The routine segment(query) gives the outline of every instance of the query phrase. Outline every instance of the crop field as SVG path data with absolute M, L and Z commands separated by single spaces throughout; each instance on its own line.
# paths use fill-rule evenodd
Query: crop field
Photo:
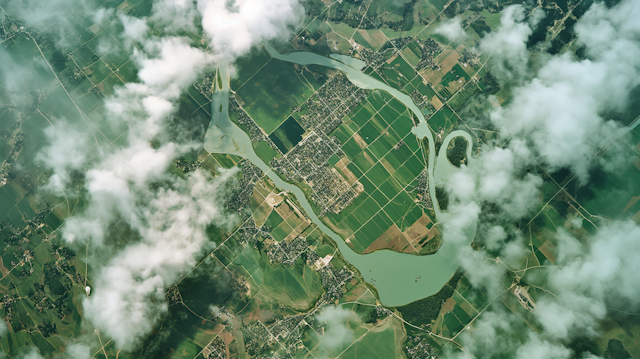
M 550 176 L 542 174 L 544 181 L 542 189 L 542 204 L 536 209 L 531 218 L 523 222 L 522 233 L 526 234 L 525 240 L 530 243 L 531 251 L 522 261 L 522 268 L 535 268 L 539 266 L 552 265 L 556 262 L 556 256 L 558 252 L 556 233 L 560 230 L 569 230 L 579 238 L 585 238 L 594 233 L 596 229 L 592 223 L 589 206 L 595 211 L 596 202 L 599 210 L 609 214 L 613 218 L 626 215 L 631 216 L 638 211 L 637 198 L 628 194 L 640 191 L 637 186 L 640 170 L 630 162 L 626 168 L 616 173 L 609 173 L 610 178 L 603 179 L 603 183 L 616 186 L 621 190 L 617 192 L 605 186 L 598 188 L 599 181 L 594 181 L 592 186 L 581 188 L 575 185 L 575 178 L 567 171 L 559 171 Z M 532 313 L 528 311 L 519 303 L 512 290 L 497 298 L 489 298 L 481 291 L 471 287 L 467 278 L 462 276 L 451 298 L 444 303 L 437 317 L 430 326 L 431 330 L 443 336 L 452 337 L 468 326 L 473 330 L 472 320 L 486 307 L 492 303 L 505 306 L 506 310 L 516 313 L 526 325 L 533 327 L 537 325 Z M 638 327 L 622 322 L 609 322 L 606 331 L 631 347 L 635 346 L 632 339 Z M 514 275 L 525 275 L 524 269 L 512 272 L 513 276 L 505 276 L 503 284 L 505 290 L 515 283 Z M 527 290 L 534 295 L 543 290 L 531 285 Z M 611 199 L 599 194 L 599 190 L 604 194 L 607 190 L 614 198 L 618 193 L 620 197 Z M 606 347 L 606 340 L 597 344 L 603 351 Z M 575 219 L 580 219 L 581 224 L 576 224 Z M 529 271 L 523 279 L 528 280 Z
M 466 86 L 461 90 L 457 92 L 449 102 L 452 109 L 456 111 L 460 109 L 466 101 L 481 90 L 475 83 L 471 83 Z
M 268 296 L 278 301 L 295 309 L 302 310 L 309 308 L 318 299 L 322 293 L 321 281 L 319 275 L 304 264 L 300 258 L 295 267 L 291 268 L 280 266 L 266 266 L 264 269 L 264 285 L 262 289 Z M 256 251 L 253 247 L 251 250 Z
M 442 77 L 441 84 L 444 88 L 448 86 L 450 82 L 455 81 L 459 79 L 464 79 L 464 81 L 469 80 L 469 76 L 466 72 L 460 65 L 461 64 L 456 63 L 451 70 L 451 71 L 448 72 Z
M 240 88 L 249 81 L 250 81 L 253 76 L 257 74 L 259 70 L 265 66 L 268 62 L 272 61 L 272 59 L 266 50 L 262 47 L 257 47 L 252 49 L 249 53 L 236 59 L 234 66 L 236 73 L 231 79 L 230 87 L 235 90 Z
M 271 159 L 277 158 L 281 156 L 278 152 L 271 148 L 271 146 L 265 141 L 261 141 L 257 143 L 254 142 L 253 144 L 256 155 L 266 163 L 270 163 Z
M 439 133 L 442 129 L 443 133 L 442 139 L 452 130 L 457 122 L 457 118 L 453 112 L 447 107 L 443 107 L 432 116 L 427 122 L 431 128 L 433 132 Z
M 393 317 L 388 317 L 385 321 L 369 331 L 341 354 L 339 358 L 351 358 L 355 359 L 360 358 L 402 358 L 401 347 L 397 345 L 404 339 L 404 335 L 401 323 Z
M 397 56 L 387 65 L 383 66 L 383 73 L 385 78 L 389 84 L 396 88 L 401 89 L 405 87 L 417 74 L 412 67 L 404 60 L 402 56 Z
M 295 265 L 291 267 L 274 264 L 269 264 L 269 260 L 264 252 L 260 252 L 252 247 L 245 247 L 239 244 L 232 237 L 222 245 L 216 248 L 214 255 L 216 259 L 236 276 L 243 276 L 255 292 L 259 289 L 265 293 L 269 298 L 276 298 L 280 302 L 290 307 L 300 310 L 306 309 L 319 297 L 322 292 L 321 282 L 317 272 L 312 271 L 310 267 L 304 264 L 301 258 L 296 261 Z
M 620 216 L 629 217 L 633 216 L 640 211 L 640 207 L 636 201 L 632 202 L 631 194 L 637 194 L 640 190 L 640 168 L 635 160 L 635 163 L 628 163 L 621 167 L 618 171 L 614 172 L 607 171 L 600 169 L 591 174 L 591 180 L 588 186 L 580 186 L 577 179 L 573 179 L 567 186 L 569 193 L 576 196 L 587 211 L 591 213 L 601 213 L 605 216 L 612 218 Z
M 387 93 L 373 90 L 368 96 L 366 101 L 353 110 L 349 118 L 334 133 L 343 144 L 344 158 L 332 160 L 335 164 L 345 165 L 365 189 L 352 203 L 339 214 L 328 214 L 326 218 L 332 226 L 347 237 L 352 248 L 359 252 L 368 252 L 382 248 L 381 243 L 387 243 L 395 250 L 416 253 L 420 250 L 411 244 L 416 241 L 414 230 L 410 235 L 409 228 L 423 216 L 423 211 L 415 202 L 415 195 L 412 191 L 416 177 L 426 169 L 422 150 L 415 137 L 410 131 L 412 127 L 409 110 Z
M 293 107 L 302 104 L 307 98 L 313 94 L 314 90 L 304 83 L 296 73 L 293 64 L 277 60 L 271 60 L 239 88 L 235 89 L 237 95 L 242 101 L 246 111 L 266 133 L 270 134 L 284 122 L 289 116 Z
M 305 132 L 301 125 L 292 117 L 289 117 L 286 121 L 281 124 L 269 137 L 280 150 L 282 153 L 286 153 L 298 143 L 302 138 L 302 134 Z

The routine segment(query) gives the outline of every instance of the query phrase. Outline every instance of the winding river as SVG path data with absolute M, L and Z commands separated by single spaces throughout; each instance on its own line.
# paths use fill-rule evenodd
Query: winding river
M 383 304 L 389 306 L 403 305 L 436 293 L 452 276 L 458 267 L 455 244 L 446 240 L 436 254 L 425 256 L 419 256 L 384 250 L 364 255 L 354 252 L 341 237 L 324 224 L 317 216 L 301 190 L 296 186 L 283 180 L 263 161 L 256 155 L 248 135 L 230 120 L 228 115 L 229 97 L 229 78 L 225 67 L 221 66 L 214 85 L 215 89 L 212 102 L 212 120 L 205 135 L 204 148 L 211 153 L 223 153 L 241 156 L 246 158 L 258 167 L 279 187 L 294 194 L 311 220 L 327 235 L 337 243 L 344 258 L 357 268 L 367 282 L 374 284 Z M 437 219 L 441 222 L 451 214 L 439 210 L 435 193 L 435 184 L 444 184 L 458 168 L 450 164 L 446 157 L 446 149 L 452 138 L 462 136 L 468 140 L 467 153 L 468 161 L 472 161 L 471 152 L 472 138 L 466 131 L 452 131 L 444 140 L 436 159 L 435 141 L 422 113 L 409 96 L 361 72 L 362 62 L 342 55 L 329 58 L 309 52 L 279 53 L 266 43 L 265 48 L 273 58 L 302 65 L 320 65 L 343 71 L 352 83 L 364 89 L 383 90 L 394 96 L 412 111 L 419 119 L 418 126 L 413 127 L 412 131 L 419 139 L 428 138 L 429 156 L 427 168 L 429 180 L 429 190 L 434 206 Z M 475 235 L 476 227 L 475 224 L 465 230 L 469 244 Z

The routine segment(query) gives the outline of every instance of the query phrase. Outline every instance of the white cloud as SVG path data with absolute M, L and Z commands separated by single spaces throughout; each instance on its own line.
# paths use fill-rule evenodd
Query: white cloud
M 56 195 L 61 195 L 70 184 L 71 180 L 69 172 L 73 170 L 81 170 L 85 164 L 92 149 L 89 144 L 86 134 L 79 131 L 64 121 L 60 121 L 55 124 L 45 129 L 45 135 L 49 143 L 36 155 L 36 160 L 53 170 L 53 173 L 49 179 L 45 189 L 51 189 Z
M 73 343 L 68 345 L 65 351 L 65 358 L 72 359 L 89 359 L 92 357 L 89 345 L 78 343 Z
M 156 0 L 153 5 L 151 20 L 158 23 L 165 24 L 164 31 L 175 33 L 182 31 L 197 32 L 195 24 L 196 20 L 199 16 L 199 13 L 196 8 L 194 1 L 190 0 Z
M 437 35 L 438 34 L 442 35 L 446 37 L 451 41 L 456 41 L 464 39 L 467 35 L 461 23 L 462 21 L 460 17 L 454 17 L 454 18 L 446 20 L 442 22 L 438 25 L 434 31 Z
M 498 204 L 515 217 L 521 217 L 528 203 L 532 203 L 532 197 L 536 195 L 537 189 L 541 184 L 541 179 L 528 176 L 524 174 L 525 169 L 531 164 L 531 153 L 522 140 L 512 139 L 510 143 L 504 148 L 486 145 L 482 147 L 479 157 L 474 159 L 469 165 L 463 165 L 460 171 L 456 171 L 446 186 L 456 202 L 465 203 L 472 201 L 488 201 Z
M 181 89 L 193 83 L 205 67 L 213 63 L 213 56 L 203 51 L 190 46 L 188 38 L 170 37 L 160 39 L 156 41 L 149 41 L 145 42 L 145 52 L 134 51 L 134 57 L 140 65 L 140 70 L 138 76 L 142 82 L 171 98 L 176 98 L 179 94 Z
M 523 5 L 512 5 L 507 7 L 501 12 L 500 25 L 498 29 L 487 34 L 483 39 L 480 46 L 481 50 L 485 53 L 491 55 L 491 62 L 488 64 L 492 74 L 503 84 L 520 83 L 526 73 L 528 58 L 528 53 L 526 47 L 526 41 L 532 31 L 528 25 L 522 22 L 525 16 Z
M 125 46 L 115 46 L 114 41 L 100 42 L 97 51 L 101 54 L 111 51 L 131 51 L 133 63 L 138 66 L 138 82 L 116 87 L 113 95 L 105 100 L 106 117 L 113 128 L 128 127 L 127 131 L 117 143 L 87 150 L 89 132 L 60 123 L 46 130 L 49 145 L 39 156 L 54 173 L 48 185 L 50 189 L 69 191 L 71 170 L 82 170 L 85 178 L 83 193 L 87 201 L 83 211 L 68 219 L 61 230 L 62 237 L 69 242 L 89 246 L 89 258 L 93 286 L 91 295 L 83 303 L 86 322 L 113 339 L 117 347 L 131 350 L 152 330 L 166 310 L 164 292 L 193 266 L 203 251 L 213 246 L 205 234 L 205 228 L 212 224 L 229 229 L 236 217 L 224 211 L 228 186 L 236 170 L 225 171 L 213 179 L 199 170 L 182 178 L 168 173 L 167 169 L 177 157 L 202 147 L 198 140 L 180 138 L 179 142 L 168 133 L 182 93 L 209 66 L 220 60 L 228 61 L 248 51 L 253 45 L 276 38 L 288 38 L 290 27 L 300 25 L 304 10 L 297 0 L 262 1 L 251 0 L 220 1 L 160 0 L 155 2 L 149 17 L 139 18 L 118 14 L 113 10 L 95 10 L 93 2 L 86 1 L 72 6 L 62 1 L 30 2 L 11 1 L 11 8 L 21 10 L 35 24 L 51 23 L 64 39 L 78 40 L 71 28 L 78 17 L 90 16 L 101 29 L 108 27 L 115 33 L 122 26 L 119 39 Z M 205 50 L 193 46 L 191 38 L 177 36 L 196 29 L 199 19 L 213 47 Z M 89 347 L 79 344 L 68 347 L 68 354 L 76 359 L 84 356 Z M 127 241 L 114 243 L 119 231 L 127 231 Z M 159 36 L 149 29 L 162 26 L 164 35 Z
M 251 47 L 261 42 L 276 39 L 287 39 L 290 35 L 288 28 L 299 26 L 303 18 L 304 10 L 298 0 L 198 0 L 198 8 L 202 15 L 202 25 L 211 42 L 215 51 L 221 56 L 230 59 L 248 52 Z
M 39 349 L 35 347 L 30 347 L 32 348 L 25 348 L 18 354 L 16 358 L 19 359 L 44 359 L 44 357 L 40 354 Z
M 149 31 L 149 27 L 147 23 L 146 19 L 142 19 L 121 14 L 118 17 L 123 26 L 124 29 L 121 35 L 125 40 L 125 44 L 127 48 L 131 48 L 135 43 L 142 43 L 145 39 Z
M 537 335 L 530 332 L 529 337 L 526 343 L 517 349 L 516 357 L 520 359 L 568 359 L 572 357 L 573 351 L 560 344 L 550 342 L 541 338 Z
M 215 178 L 207 178 L 201 171 L 196 171 L 185 180 L 175 180 L 171 188 L 161 189 L 155 193 L 145 206 L 137 209 L 137 219 L 128 224 L 140 234 L 141 238 L 139 242 L 128 246 L 116 255 L 102 268 L 94 281 L 95 286 L 91 296 L 83 302 L 86 318 L 98 328 L 115 340 L 119 347 L 129 350 L 133 349 L 140 339 L 151 331 L 156 322 L 166 311 L 167 306 L 164 300 L 164 294 L 167 287 L 176 281 L 192 267 L 203 249 L 211 246 L 204 231 L 211 222 L 228 230 L 235 218 L 224 213 L 223 204 L 226 191 L 225 185 L 235 172 L 230 170 Z
M 536 72 L 529 69 L 525 42 L 530 32 L 517 7 L 504 9 L 501 28 L 483 41 L 483 51 L 493 53 L 491 70 L 511 91 L 510 101 L 491 113 L 491 121 L 500 130 L 502 139 L 508 145 L 503 149 L 483 148 L 480 157 L 453 177 L 448 187 L 451 195 L 450 212 L 462 217 L 444 225 L 444 240 L 457 240 L 461 233 L 455 224 L 481 220 L 476 240 L 485 245 L 485 250 L 474 251 L 467 247 L 459 248 L 458 257 L 474 287 L 486 290 L 491 298 L 504 293 L 505 264 L 520 262 L 530 249 L 512 223 L 536 205 L 541 179 L 528 173 L 528 166 L 538 163 L 551 172 L 565 167 L 571 169 L 582 183 L 587 183 L 593 156 L 604 146 L 624 132 L 621 126 L 604 118 L 603 113 L 622 110 L 626 106 L 630 90 L 640 84 L 640 24 L 636 21 L 640 13 L 640 2 L 627 0 L 610 9 L 597 3 L 575 24 L 579 44 L 585 45 L 589 60 L 577 60 L 569 54 L 545 57 Z M 597 357 L 587 353 L 574 353 L 567 345 L 577 337 L 595 337 L 610 308 L 634 312 L 640 308 L 637 290 L 640 286 L 638 256 L 640 252 L 640 226 L 631 222 L 614 221 L 600 225 L 599 231 L 589 239 L 579 238 L 561 228 L 555 235 L 557 265 L 527 270 L 526 282 L 549 290 L 535 293 L 536 306 L 532 314 L 541 330 L 535 333 L 514 314 L 499 307 L 491 307 L 474 322 L 474 331 L 460 335 L 465 352 L 461 353 L 448 352 L 446 357 L 457 358 L 486 357 L 548 358 Z M 570 228 L 580 228 L 581 220 L 572 219 Z M 500 261 L 489 259 L 498 256 Z
M 37 0 L 10 0 L 3 3 L 3 8 L 10 14 L 25 21 L 29 25 L 41 31 L 52 33 L 56 42 L 63 47 L 69 47 L 76 46 L 78 42 L 77 20 L 85 16 L 94 14 L 96 10 L 96 4 L 94 0 L 80 0 L 71 2 L 64 0 L 49 0 L 45 1 Z
M 215 54 L 192 47 L 190 39 L 176 36 L 157 37 L 150 32 L 149 20 L 156 26 L 163 23 L 170 34 L 192 29 L 198 14 L 193 2 L 180 0 L 165 0 L 155 3 L 150 18 L 142 19 L 122 15 L 117 16 L 124 29 L 121 35 L 127 48 L 133 51 L 133 59 L 139 68 L 139 83 L 129 83 L 115 89 L 115 93 L 104 102 L 110 123 L 129 125 L 125 146 L 100 149 L 98 161 L 85 170 L 85 188 L 88 201 L 86 211 L 67 220 L 62 230 L 63 237 L 69 242 L 90 244 L 92 269 L 94 274 L 92 295 L 83 302 L 84 313 L 89 323 L 114 340 L 119 348 L 133 350 L 166 311 L 164 291 L 190 269 L 203 250 L 212 246 L 205 234 L 205 227 L 212 223 L 227 228 L 234 222 L 234 216 L 223 212 L 227 184 L 235 172 L 228 171 L 213 179 L 198 171 L 182 179 L 166 173 L 167 169 L 175 158 L 186 152 L 201 147 L 199 143 L 170 141 L 166 134 L 167 125 L 176 110 L 176 101 L 184 88 L 190 85 L 205 68 L 220 58 L 229 60 L 248 51 L 252 45 L 277 37 L 288 37 L 287 26 L 297 25 L 303 10 L 297 1 L 261 2 L 244 1 L 229 5 L 223 1 L 202 1 L 197 5 L 203 12 L 203 24 L 214 45 Z M 54 172 L 50 186 L 61 189 L 68 185 L 68 171 L 84 165 L 84 143 L 79 140 L 62 143 L 70 137 L 81 139 L 82 134 L 59 128 L 48 129 L 53 154 L 42 154 Z M 125 227 L 133 234 L 133 242 L 119 249 L 110 243 L 114 228 Z M 233 22 L 219 24 L 216 9 L 223 9 Z M 106 12 L 95 15 L 102 24 L 108 24 L 115 14 Z M 71 163 L 59 160 L 60 155 L 67 159 L 69 153 L 80 153 Z M 159 145 L 152 147 L 150 142 L 159 140 Z M 66 153 L 58 152 L 64 147 Z
M 353 341 L 354 335 L 348 324 L 349 320 L 355 319 L 355 315 L 349 310 L 339 307 L 328 306 L 315 316 L 316 320 L 325 326 L 324 333 L 320 337 L 320 345 L 322 353 L 336 349 L 338 349 Z
M 584 184 L 587 179 L 591 161 L 595 153 L 623 132 L 619 125 L 602 117 L 602 113 L 613 110 L 622 111 L 627 102 L 630 90 L 640 84 L 640 45 L 637 40 L 640 30 L 635 17 L 640 11 L 637 1 L 624 1 L 609 11 L 603 4 L 594 4 L 575 26 L 579 44 L 584 44 L 591 59 L 577 61 L 569 54 L 552 57 L 545 61 L 531 81 L 513 89 L 512 98 L 507 105 L 492 112 L 491 119 L 504 138 L 516 136 L 527 140 L 549 170 L 554 171 L 563 168 L 570 168 Z M 522 8 L 509 6 L 504 12 L 501 28 L 494 34 L 485 38 L 481 46 L 485 52 L 494 54 L 492 72 L 505 83 L 519 82 L 527 78 L 526 72 L 527 56 L 525 41 L 530 32 L 527 25 L 522 22 Z
M 550 172 L 563 168 L 570 168 L 583 182 L 587 179 L 591 160 L 597 151 L 623 132 L 620 126 L 611 121 L 606 121 L 598 114 L 612 105 L 602 99 L 607 97 L 601 90 L 611 87 L 608 65 L 587 60 L 579 62 L 572 60 L 568 54 L 550 59 L 531 82 L 513 90 L 512 99 L 507 105 L 492 112 L 491 119 L 495 126 L 499 128 L 503 137 L 516 136 L 527 138 Z

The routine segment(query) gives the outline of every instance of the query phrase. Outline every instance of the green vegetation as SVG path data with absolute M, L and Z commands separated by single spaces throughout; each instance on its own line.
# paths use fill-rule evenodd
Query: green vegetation
M 457 117 L 448 107 L 444 106 L 426 121 L 433 131 L 442 133 L 442 138 L 443 140 L 446 136 L 453 128 L 457 122 Z M 438 151 L 438 145 L 436 145 L 436 154 Z
M 485 21 L 481 19 L 474 20 L 476 21 L 471 22 L 470 26 L 478 35 L 482 36 L 487 33 L 491 32 L 491 27 L 488 26 Z
M 276 210 L 272 211 L 267 220 L 264 225 L 270 227 L 268 228 L 273 228 L 273 229 L 277 227 L 284 221 L 280 215 L 279 215 Z
M 317 272 L 312 271 L 300 258 L 292 269 L 281 265 L 266 265 L 264 268 L 264 284 L 263 289 L 268 296 L 281 303 L 299 310 L 307 309 L 319 298 L 322 293 L 321 280 Z
M 403 306 L 395 307 L 402 315 L 403 319 L 414 325 L 419 326 L 425 324 L 429 325 L 434 320 L 438 317 L 443 303 L 453 295 L 455 288 L 463 273 L 461 272 L 457 272 L 450 280 L 438 293 L 420 300 L 413 302 Z
M 266 141 L 262 141 L 257 143 L 253 143 L 254 148 L 257 156 L 261 159 L 266 163 L 270 163 L 272 159 L 276 158 L 281 155 L 273 149 L 271 147 Z
M 450 82 L 455 81 L 457 81 L 462 78 L 466 81 L 468 81 L 470 77 L 469 76 L 460 65 L 461 64 L 456 63 L 453 67 L 451 71 L 447 72 L 443 77 L 441 81 L 441 85 L 444 87 L 448 86 Z
M 370 331 L 362 338 L 358 340 L 345 351 L 340 357 L 349 358 L 377 358 L 382 359 L 397 358 L 397 333 L 394 326 L 389 325 L 388 327 L 382 330 L 374 329 Z
M 606 351 L 603 354 L 604 359 L 628 359 L 632 357 L 626 350 L 623 345 L 621 341 L 616 339 L 612 339 L 608 341 L 608 342 Z
M 580 186 L 577 179 L 573 179 L 567 186 L 569 193 L 581 199 L 581 203 L 587 211 L 599 213 L 610 218 L 614 218 L 617 216 L 627 217 L 632 216 L 640 210 L 640 203 L 636 203 L 625 211 L 624 210 L 630 199 L 632 193 L 637 193 L 640 189 L 640 172 L 632 163 L 628 163 L 621 167 L 615 172 L 607 171 L 601 168 L 594 168 L 590 174 L 590 180 L 588 185 L 584 186 Z M 604 159 L 606 160 L 609 155 L 605 154 Z
M 447 147 L 447 157 L 451 164 L 459 168 L 462 163 L 466 163 L 467 149 L 468 144 L 466 138 L 462 137 L 463 136 L 459 136 L 452 139 L 453 146 Z
M 38 190 L 51 174 L 41 169 L 33 159 L 46 142 L 42 129 L 60 119 L 91 128 L 97 147 L 126 143 L 128 127 L 114 128 L 104 113 L 103 99 L 124 83 L 137 80 L 137 65 L 125 51 L 104 51 L 103 46 L 120 35 L 111 27 L 88 31 L 94 18 L 78 19 L 77 48 L 61 49 L 48 35 L 30 31 L 43 51 L 43 58 L 32 41 L 21 35 L 1 39 L 13 61 L 32 64 L 42 83 L 34 93 L 10 93 L 0 86 L 1 103 L 10 104 L 14 95 L 29 99 L 19 106 L 0 106 L 0 161 L 9 160 L 8 184 L 0 186 L 0 238 L 3 275 L 0 294 L 4 295 L 3 318 L 11 324 L 9 333 L 0 339 L 1 348 L 7 357 L 20 357 L 20 348 L 37 347 L 44 357 L 56 357 L 72 338 L 86 337 L 81 315 L 84 284 L 96 279 L 87 270 L 84 246 L 78 253 L 61 246 L 59 230 L 68 216 L 79 213 L 86 207 L 83 173 L 70 173 L 75 192 L 60 198 Z M 279 207 L 274 210 L 262 199 L 274 188 L 268 185 L 244 188 L 261 193 L 251 203 L 263 213 L 264 227 L 254 228 L 254 216 L 233 229 L 207 228 L 209 239 L 217 246 L 197 259 L 198 265 L 165 294 L 169 309 L 136 353 L 122 352 L 103 335 L 101 352 L 107 357 L 134 358 L 198 357 L 210 355 L 205 349 L 219 333 L 232 357 L 245 357 L 245 351 L 256 357 L 283 356 L 282 348 L 295 349 L 285 355 L 300 357 L 318 356 L 320 340 L 310 326 L 294 324 L 295 329 L 268 345 L 250 349 L 252 334 L 266 343 L 280 322 L 308 313 L 328 291 L 324 286 L 325 272 L 312 270 L 306 261 L 334 253 L 332 269 L 352 268 L 319 229 Z M 342 151 L 330 157 L 329 165 L 342 172 L 359 192 L 350 204 L 338 213 L 329 213 L 323 218 L 348 238 L 355 251 L 363 251 L 393 226 L 404 232 L 426 212 L 435 224 L 434 212 L 416 205 L 416 178 L 425 168 L 425 154 L 410 130 L 415 121 L 414 115 L 388 93 L 373 91 L 345 118 L 332 135 L 340 141 Z M 316 51 L 325 54 L 349 51 L 348 37 L 374 51 L 395 36 L 415 34 L 444 10 L 437 20 L 417 37 L 428 38 L 438 21 L 461 14 L 469 29 L 468 47 L 477 46 L 477 37 L 497 26 L 500 16 L 495 7 L 507 4 L 491 4 L 481 13 L 470 0 L 453 0 L 445 11 L 446 0 L 372 1 L 346 0 L 329 5 L 319 0 L 308 0 L 303 6 L 316 19 L 305 19 L 305 41 L 286 43 L 282 48 Z M 590 218 L 595 224 L 584 220 L 580 235 L 597 231 L 598 218 L 639 218 L 640 204 L 633 196 L 640 192 L 640 174 L 632 160 L 621 171 L 613 173 L 594 168 L 588 186 L 580 186 L 569 171 L 559 171 L 543 177 L 542 202 L 523 233 L 529 233 L 532 249 L 527 263 L 551 264 L 554 260 L 554 232 L 570 227 L 567 218 Z M 299 122 L 305 110 L 292 113 L 334 71 L 315 66 L 297 66 L 272 59 L 258 46 L 235 62 L 237 76 L 230 81 L 238 100 L 283 154 L 291 150 L 305 134 Z M 478 98 L 477 93 L 494 94 L 500 89 L 493 75 L 483 70 L 471 81 L 468 75 L 481 66 L 469 63 L 468 73 L 458 63 L 435 84 L 429 84 L 412 69 L 420 62 L 421 52 L 415 40 L 397 45 L 402 54 L 372 73 L 370 68 L 364 71 L 417 98 L 425 97 L 420 107 L 429 116 L 428 125 L 443 138 L 458 124 L 454 111 L 467 110 Z M 346 343 L 333 354 L 346 358 L 391 358 L 401 356 L 398 349 L 405 330 L 412 335 L 417 331 L 376 310 L 375 288 L 366 286 L 357 273 L 335 288 L 343 297 L 330 301 L 356 314 L 346 324 L 358 340 Z M 490 300 L 457 273 L 437 294 L 394 309 L 413 325 L 431 325 L 436 334 L 450 336 L 462 330 L 473 317 L 472 311 L 487 306 Z M 573 25 L 592 1 L 542 3 L 547 14 L 528 41 L 531 48 L 546 42 L 552 52 L 573 51 Z M 568 343 L 577 355 L 590 352 L 608 359 L 630 358 L 637 329 L 636 321 L 619 317 L 608 318 L 605 326 L 614 328 L 604 338 L 620 338 L 607 341 L 578 338 Z M 176 124 L 192 129 L 187 135 L 200 142 L 211 116 L 210 94 L 188 87 L 181 96 L 168 137 L 177 136 Z M 181 169 L 198 163 L 205 172 L 237 166 L 242 157 L 194 152 L 175 161 Z M 107 1 L 106 6 L 134 16 L 149 16 L 152 3 L 145 0 Z M 445 154 L 456 167 L 466 159 L 467 141 L 457 136 Z M 627 124 L 638 116 L 638 88 L 627 111 L 602 115 Z M 265 141 L 253 143 L 259 157 L 267 163 L 282 155 Z M 468 82 L 437 112 L 435 106 L 453 94 L 441 88 L 463 79 Z M 134 232 L 117 227 L 119 247 L 136 240 Z M 557 37 L 546 39 L 550 26 L 572 8 L 574 12 L 555 30 Z M 301 249 L 273 250 L 273 240 L 287 246 L 300 234 Z M 420 254 L 434 252 L 443 240 L 439 234 L 424 245 Z M 436 197 L 443 211 L 448 208 L 448 195 L 443 187 L 436 187 Z M 192 39 L 195 47 L 201 42 L 201 34 L 180 34 Z M 212 308 L 228 310 L 235 317 L 213 314 Z M 20 136 L 13 136 L 14 125 L 23 119 Z M 640 134 L 630 133 L 629 145 L 637 145 Z M 438 351 L 440 345 L 430 336 L 426 342 Z M 292 257 L 290 262 L 279 262 L 282 253 Z M 269 328 L 264 331 L 251 334 L 249 328 Z M 39 63 L 48 59 L 54 72 Z M 221 83 L 220 73 L 208 75 Z M 311 187 L 304 185 L 304 193 L 311 195 Z M 489 144 L 488 135 L 477 136 Z M 12 28 L 3 25 L 0 35 Z M 172 167 L 173 174 L 186 175 Z M 441 306 L 448 299 L 446 312 Z
M 286 121 L 281 124 L 269 137 L 273 142 L 280 150 L 284 154 L 288 152 L 292 148 L 302 139 L 302 135 L 305 131 L 293 117 L 289 117 Z
M 248 81 L 263 67 L 272 60 L 267 51 L 261 47 L 255 47 L 247 54 L 236 59 L 233 66 L 236 68 L 236 76 L 232 77 L 230 85 L 232 89 L 237 89 L 243 86 Z
M 289 116 L 293 107 L 299 106 L 314 92 L 302 82 L 297 74 L 293 64 L 283 61 L 271 60 L 252 77 L 239 88 L 235 89 L 237 97 L 242 99 L 246 111 L 266 133 L 270 134 L 282 124 Z
M 442 211 L 446 211 L 448 209 L 449 197 L 448 191 L 443 187 L 441 186 L 437 186 L 435 191 L 436 193 L 436 198 L 438 202 L 439 207 Z

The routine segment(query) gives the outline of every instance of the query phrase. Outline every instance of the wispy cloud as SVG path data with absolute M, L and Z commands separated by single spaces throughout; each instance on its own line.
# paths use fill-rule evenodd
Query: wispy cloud
M 286 39 L 291 36 L 289 28 L 300 25 L 303 18 L 304 10 L 299 0 L 236 0 L 232 1 L 218 0 L 198 0 L 198 8 L 202 14 L 202 25 L 205 32 L 209 37 L 215 51 L 228 60 L 245 53 L 253 46 L 263 41 L 274 39 Z
M 171 136 L 168 132 L 178 107 L 178 100 L 184 89 L 192 84 L 203 71 L 221 61 L 231 61 L 261 41 L 288 36 L 288 26 L 295 26 L 301 21 L 302 7 L 297 1 L 202 1 L 162 0 L 154 3 L 150 17 L 138 18 L 105 10 L 87 9 L 86 13 L 105 26 L 122 29 L 118 35 L 124 47 L 116 48 L 113 42 L 100 43 L 105 51 L 129 51 L 131 58 L 138 68 L 138 81 L 114 88 L 114 94 L 104 100 L 104 109 L 111 124 L 116 128 L 124 126 L 128 129 L 121 144 L 106 146 L 87 152 L 87 133 L 61 121 L 46 130 L 49 143 L 39 155 L 40 160 L 54 172 L 46 187 L 60 193 L 70 194 L 70 171 L 80 171 L 85 181 L 81 194 L 88 201 L 82 212 L 68 218 L 61 230 L 63 239 L 81 248 L 88 246 L 91 265 L 92 294 L 83 301 L 84 315 L 90 324 L 114 340 L 119 349 L 133 350 L 166 313 L 165 290 L 190 269 L 204 250 L 213 248 L 204 231 L 211 224 L 228 229 L 235 223 L 235 215 L 225 212 L 226 197 L 237 170 L 220 171 L 215 178 L 199 170 L 182 177 L 170 174 L 167 170 L 176 158 L 201 147 L 197 139 Z M 213 48 L 207 49 L 182 36 L 185 31 L 193 31 L 198 28 L 197 21 L 201 21 Z M 156 26 L 163 26 L 166 35 L 160 37 L 149 30 Z M 124 245 L 117 236 L 127 233 Z M 231 22 L 219 22 L 221 13 Z
M 602 164 L 594 159 L 595 155 L 612 141 L 624 137 L 625 130 L 621 124 L 607 119 L 603 114 L 624 110 L 631 90 L 640 84 L 640 57 L 635 55 L 640 51 L 640 28 L 636 20 L 640 10 L 640 3 L 626 0 L 611 8 L 595 3 L 576 24 L 577 42 L 586 47 L 587 59 L 580 60 L 570 54 L 544 57 L 538 68 L 530 68 L 525 44 L 530 31 L 520 6 L 507 7 L 503 12 L 500 28 L 483 39 L 481 47 L 486 53 L 493 53 L 491 71 L 512 92 L 509 101 L 491 111 L 490 121 L 500 132 L 503 148 L 484 147 L 478 159 L 453 177 L 448 186 L 451 195 L 450 212 L 456 214 L 445 224 L 444 239 L 463 242 L 460 228 L 476 221 L 480 224 L 475 241 L 483 248 L 475 251 L 465 245 L 460 246 L 458 259 L 474 286 L 486 291 L 491 298 L 498 298 L 506 292 L 502 281 L 509 269 L 521 265 L 531 249 L 513 223 L 538 207 L 542 179 L 530 171 L 539 165 L 551 173 L 560 169 L 570 169 L 582 185 L 588 183 L 591 169 Z M 640 226 L 632 222 L 614 221 L 604 225 L 586 242 L 562 227 L 553 236 L 558 249 L 556 266 L 528 271 L 527 282 L 546 289 L 538 295 L 533 315 L 538 330 L 534 331 L 512 312 L 501 309 L 501 305 L 491 305 L 473 324 L 474 330 L 460 336 L 465 352 L 447 351 L 446 357 L 457 358 L 487 357 L 547 358 L 596 357 L 588 353 L 575 353 L 571 343 L 576 337 L 590 338 L 598 335 L 599 323 L 609 314 L 609 308 L 639 308 L 640 301 L 634 293 L 640 285 L 634 273 L 640 269 L 633 259 L 639 255 Z M 581 221 L 573 221 L 574 228 Z

